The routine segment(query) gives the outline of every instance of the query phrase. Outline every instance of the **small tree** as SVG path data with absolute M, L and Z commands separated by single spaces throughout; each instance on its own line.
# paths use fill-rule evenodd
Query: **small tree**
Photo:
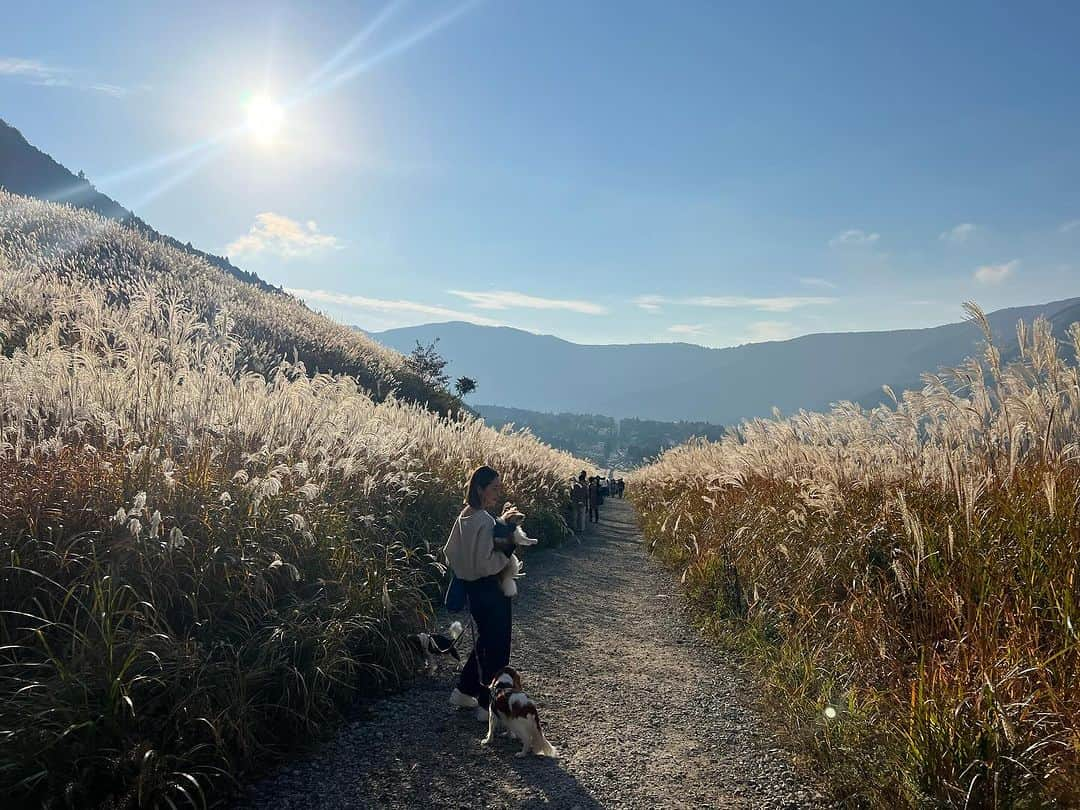
M 438 337 L 433 342 L 424 347 L 417 339 L 415 348 L 406 358 L 409 367 L 430 385 L 445 389 L 449 381 L 448 377 L 445 373 L 445 367 L 449 362 L 440 355 L 437 349 Z
M 455 383 L 455 390 L 460 398 L 463 398 L 477 389 L 477 384 L 475 380 L 467 376 L 462 376 L 457 379 Z

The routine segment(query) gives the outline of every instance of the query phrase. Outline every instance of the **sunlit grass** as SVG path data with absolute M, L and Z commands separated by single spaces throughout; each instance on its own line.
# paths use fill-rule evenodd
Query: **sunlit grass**
M 560 513 L 577 463 L 526 435 L 495 432 L 476 420 L 447 418 L 389 395 L 404 378 L 400 357 L 314 315 L 286 296 L 260 293 L 181 253 L 80 212 L 0 194 L 0 793 L 11 806 L 202 807 L 238 778 L 325 731 L 355 695 L 397 685 L 414 664 L 402 638 L 430 618 L 439 570 L 432 556 L 444 539 L 469 468 L 484 461 L 501 470 L 510 495 L 531 518 L 531 533 L 558 542 L 566 528 Z M 318 359 L 320 367 L 349 373 L 318 373 L 299 358 Z M 368 383 L 383 387 L 381 403 L 364 392 Z
M 766 679 L 770 703 L 800 749 L 813 752 L 839 795 L 883 806 L 915 805 L 928 801 L 956 807 L 1030 807 L 1080 804 L 1080 380 L 1075 359 L 1080 350 L 1080 325 L 1072 326 L 1069 345 L 1060 348 L 1045 320 L 1018 327 L 1022 357 L 1005 365 L 991 342 L 980 361 L 925 378 L 925 390 L 905 393 L 896 407 L 866 411 L 846 402 L 829 413 L 749 421 L 715 444 L 694 443 L 672 450 L 634 477 L 631 488 L 653 548 L 676 569 L 708 626 L 747 655 Z M 972 306 L 971 315 L 990 335 L 981 312 Z

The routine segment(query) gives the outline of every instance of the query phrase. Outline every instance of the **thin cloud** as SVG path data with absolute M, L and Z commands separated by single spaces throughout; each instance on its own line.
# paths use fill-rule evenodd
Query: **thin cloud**
M 581 300 L 544 298 L 511 291 L 484 291 L 480 292 L 456 290 L 447 290 L 449 294 L 465 299 L 478 309 L 501 310 L 516 308 L 547 310 L 562 310 L 591 315 L 599 315 L 606 314 L 608 310 L 604 306 Z
M 659 312 L 665 300 L 662 296 L 656 295 L 642 295 L 634 299 L 633 302 L 639 308 L 648 312 Z
M 833 304 L 838 300 L 834 297 L 812 296 L 754 297 L 731 296 L 702 296 L 683 299 L 682 303 L 694 306 L 717 308 L 748 309 L 769 312 L 787 312 L 803 307 Z
M 697 296 L 681 298 L 666 298 L 655 294 L 634 299 L 637 306 L 648 311 L 658 311 L 662 305 L 676 305 L 711 308 L 746 309 L 768 312 L 787 312 L 804 307 L 834 304 L 838 299 L 834 297 L 816 296 L 788 296 L 766 297 L 731 296 Z
M 311 220 L 303 223 L 272 212 L 262 212 L 255 217 L 255 222 L 247 234 L 238 238 L 225 247 L 227 256 L 250 256 L 268 254 L 284 258 L 308 257 L 325 251 L 343 247 L 337 237 L 320 232 L 316 223 Z
M 939 235 L 939 240 L 959 244 L 963 243 L 975 235 L 979 229 L 975 224 L 969 223 L 961 223 Z
M 64 87 L 97 92 L 116 97 L 122 97 L 132 92 L 132 88 L 96 81 L 73 69 L 47 64 L 37 60 L 8 57 L 0 57 L 0 76 L 23 81 L 36 86 L 55 87 Z
M 749 324 L 749 330 L 746 341 L 751 343 L 786 340 L 795 336 L 795 330 L 793 324 L 787 322 L 767 320 L 769 321 L 759 321 Z
M 974 276 L 975 280 L 984 284 L 996 284 L 1000 283 L 1012 275 L 1019 264 L 1018 259 L 1001 264 L 995 265 L 985 265 L 980 267 L 975 271 Z
M 860 229 L 851 229 L 841 233 L 829 240 L 829 247 L 869 246 L 874 244 L 879 240 L 880 236 L 877 232 L 867 232 Z
M 675 334 L 684 335 L 703 335 L 706 328 L 704 324 L 675 324 L 668 327 L 668 331 Z
M 286 288 L 286 292 L 308 303 L 316 303 L 340 307 L 362 312 L 401 316 L 418 316 L 423 320 L 434 318 L 445 320 L 462 321 L 485 326 L 500 326 L 500 322 L 470 313 L 408 300 L 399 299 L 395 300 L 372 298 L 333 291 Z
M 1080 229 L 1080 218 L 1063 223 L 1058 230 L 1062 233 L 1067 233 L 1075 230 Z
M 837 289 L 838 285 L 825 279 L 816 277 L 800 277 L 799 282 L 804 286 L 828 289 Z

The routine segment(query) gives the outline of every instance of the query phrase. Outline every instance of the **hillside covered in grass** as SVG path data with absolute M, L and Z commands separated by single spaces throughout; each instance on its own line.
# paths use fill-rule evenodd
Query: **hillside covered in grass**
M 788 419 L 747 421 L 716 443 L 694 443 L 672 450 L 634 476 L 630 490 L 657 553 L 681 573 L 687 592 L 710 627 L 749 658 L 764 676 L 772 705 L 794 739 L 817 756 L 839 795 L 879 806 L 1034 807 L 1080 804 L 1080 412 L 1080 378 L 1075 359 L 1080 348 L 1080 323 L 1070 327 L 1068 345 L 1060 345 L 1046 320 L 1017 329 L 1019 359 L 1006 365 L 991 343 L 980 360 L 925 378 L 926 388 L 905 393 L 895 405 L 868 411 L 846 402 L 827 413 L 801 413 Z M 982 313 L 972 308 L 973 320 L 990 333 Z
M 205 252 L 158 231 L 115 200 L 100 192 L 81 172 L 77 176 L 49 155 L 29 143 L 19 130 L 0 118 L 0 189 L 22 196 L 48 201 L 58 202 L 95 213 L 124 225 L 153 241 L 162 243 L 202 260 L 236 278 L 269 292 L 282 292 L 253 273 L 240 269 L 224 257 Z
M 326 730 L 356 695 L 394 686 L 415 667 L 403 637 L 429 621 L 441 571 L 435 562 L 471 466 L 488 462 L 501 472 L 509 495 L 527 513 L 529 532 L 553 543 L 563 538 L 567 482 L 580 463 L 526 435 L 495 432 L 477 420 L 451 418 L 393 395 L 427 398 L 396 355 L 309 311 L 293 299 L 247 286 L 198 260 L 89 213 L 0 194 L 0 795 L 16 807 L 202 807 L 233 782 Z
M 0 192 L 0 260 L 9 272 L 57 278 L 73 284 L 90 284 L 99 289 L 108 301 L 124 302 L 136 284 L 150 284 L 165 298 L 182 302 L 204 324 L 227 318 L 219 327 L 236 338 L 239 348 L 236 366 L 266 373 L 283 359 L 303 363 L 309 372 L 330 372 L 351 376 L 378 401 L 388 396 L 424 404 L 445 413 L 457 407 L 456 400 L 446 391 L 430 386 L 408 367 L 402 355 L 309 309 L 296 298 L 243 282 L 198 257 L 90 212 Z M 19 307 L 0 314 L 7 320 L 6 346 L 17 345 L 26 335 L 42 328 L 53 318 L 50 308 L 21 300 Z

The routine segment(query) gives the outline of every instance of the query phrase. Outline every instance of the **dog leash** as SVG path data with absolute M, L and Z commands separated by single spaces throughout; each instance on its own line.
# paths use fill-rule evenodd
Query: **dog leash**
M 470 638 L 470 653 L 475 652 L 476 648 L 476 642 L 477 630 L 474 617 L 471 610 L 471 600 L 466 596 L 466 608 L 468 616 L 468 626 Z M 479 658 L 477 653 L 477 663 L 479 667 Z

